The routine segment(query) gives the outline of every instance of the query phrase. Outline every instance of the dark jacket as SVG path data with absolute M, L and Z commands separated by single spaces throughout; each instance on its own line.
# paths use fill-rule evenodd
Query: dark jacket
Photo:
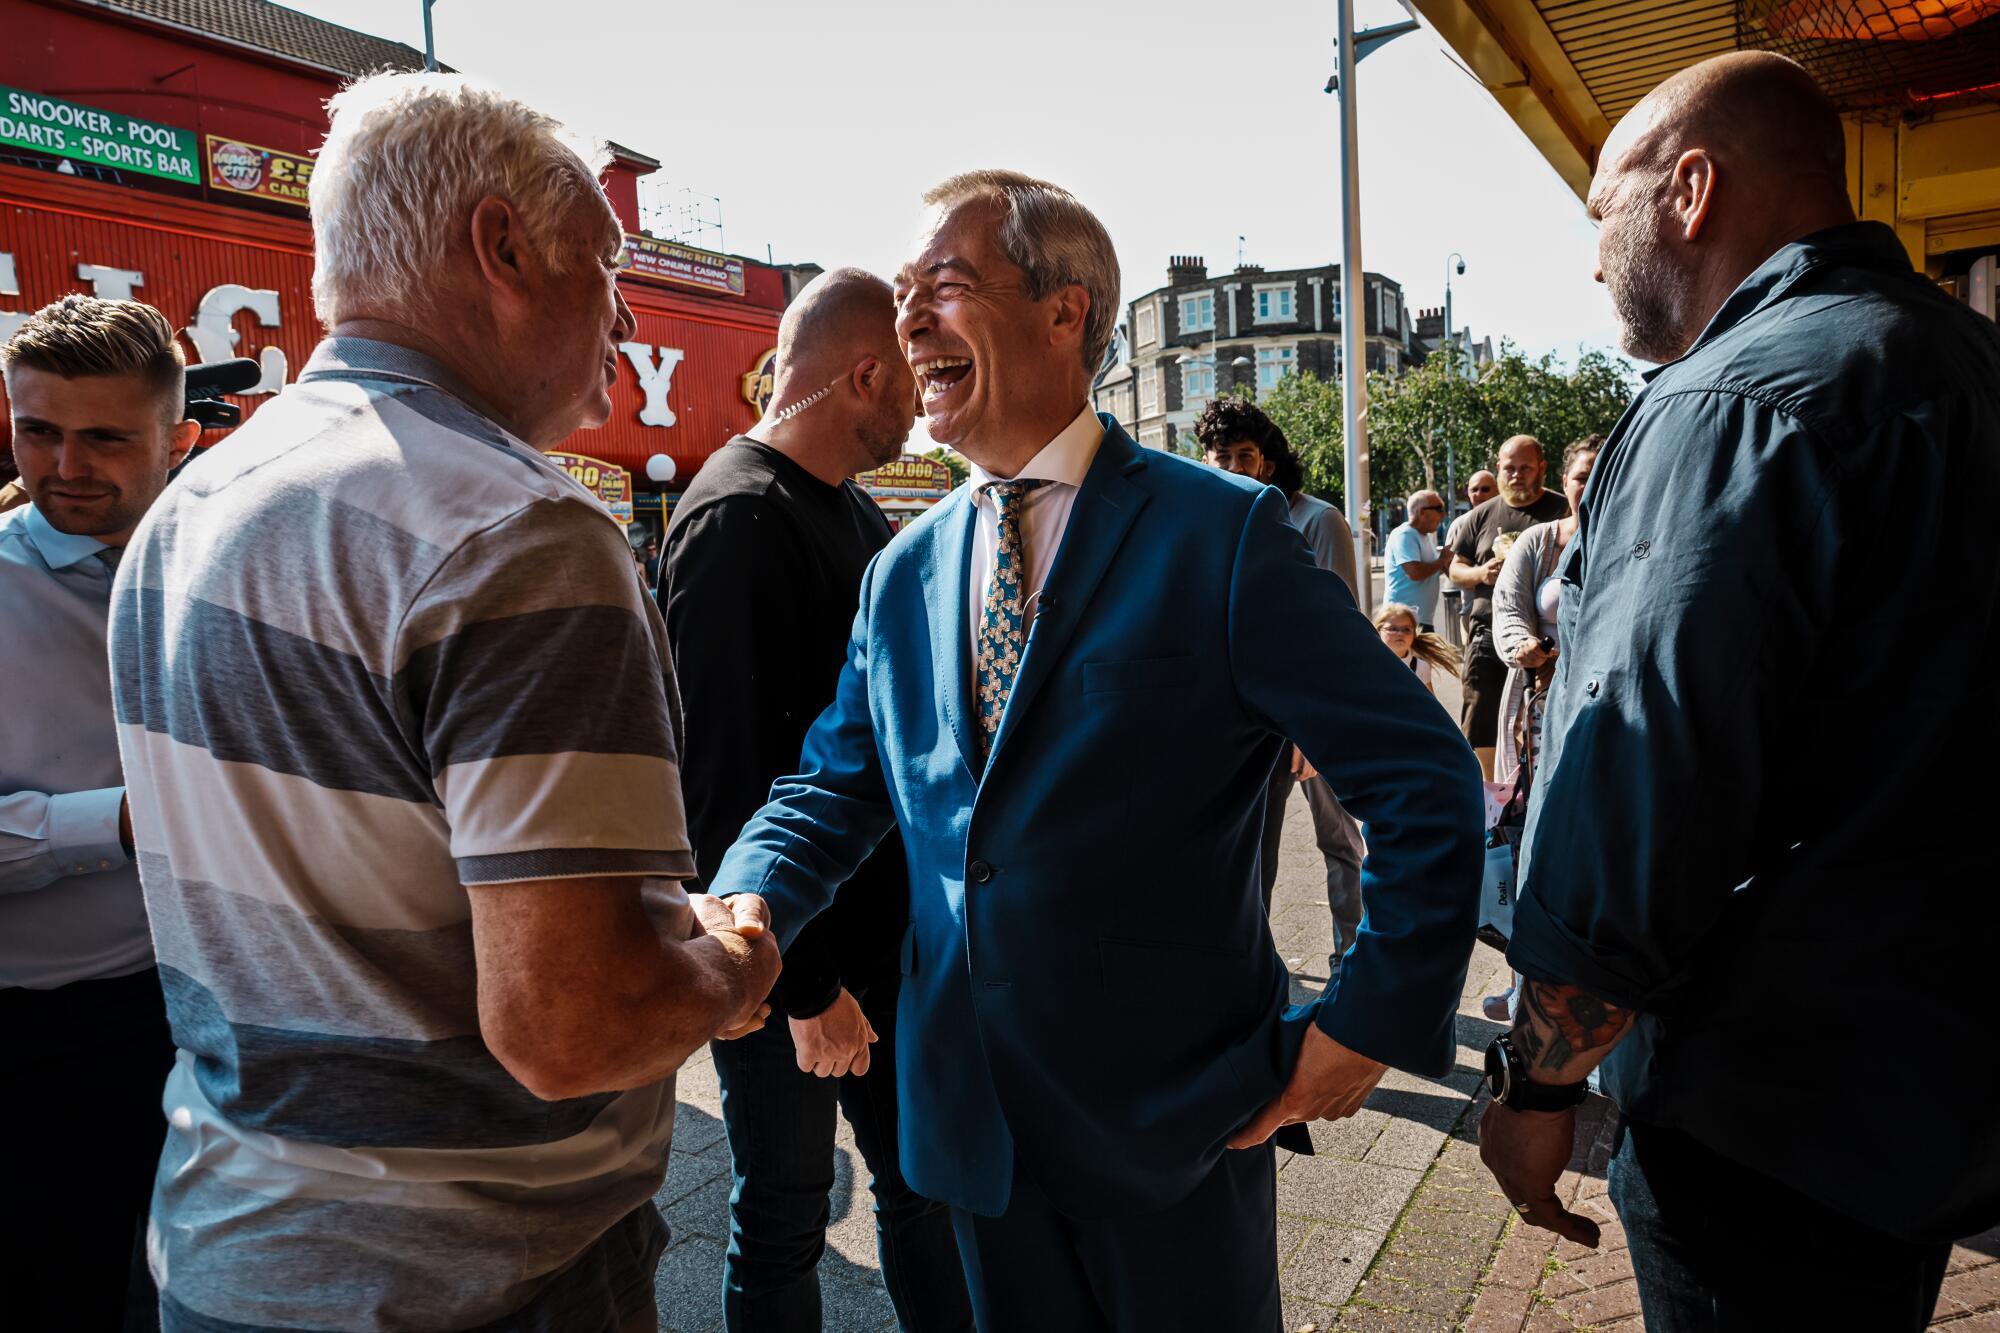
M 968 598 L 975 509 L 963 486 L 900 534 L 871 565 L 835 702 L 811 729 L 797 775 L 779 784 L 711 882 L 715 891 L 766 893 L 781 943 L 814 915 L 881 836 L 900 826 L 911 863 L 911 927 L 904 941 L 896 1033 L 901 1167 L 917 1193 L 989 1217 L 1007 1210 L 1018 1161 L 1059 1210 L 1078 1218 L 1134 1217 L 1186 1198 L 1226 1153 L 1225 1140 L 1284 1086 L 1309 1024 L 1377 1060 L 1440 1077 L 1453 1067 L 1456 1012 L 1476 925 L 1481 809 L 1476 763 L 1449 717 L 1376 636 L 1338 576 L 1312 564 L 1280 492 L 1136 445 L 1107 417 L 1104 437 L 1080 489 L 1038 605 L 988 763 L 979 763 Z M 1262 904 L 1258 857 L 1269 773 L 1289 736 L 1367 827 L 1366 920 L 1327 998 L 1294 1009 Z
M 767 444 L 739 438 L 708 460 L 677 506 L 663 552 L 659 599 L 669 629 L 685 716 L 681 773 L 698 873 L 708 882 L 744 825 L 768 798 L 774 780 L 797 771 L 805 732 L 833 697 L 868 561 L 889 541 L 890 529 L 875 503 L 854 483 L 828 486 Z M 842 985 L 855 993 L 896 974 L 897 949 L 907 916 L 907 876 L 899 838 L 891 832 L 840 893 L 839 901 L 789 947 L 772 1003 L 781 1014 L 809 1018 L 831 1005 Z
M 1729 298 L 1685 358 L 1654 373 L 1599 455 L 1565 565 L 1559 661 L 1510 957 L 1528 977 L 1578 984 L 1643 1016 L 1603 1068 L 1606 1088 L 1632 1118 L 1687 1131 L 1708 1147 L 1873 1226 L 1912 1238 L 1951 1239 L 2000 1222 L 2000 1068 L 1983 1053 L 2000 919 L 1989 768 L 2000 745 L 1990 679 L 2000 644 L 2000 561 L 1986 509 L 2000 492 L 2000 331 L 1913 272 L 1893 231 L 1874 222 L 1832 228 L 1780 249 Z

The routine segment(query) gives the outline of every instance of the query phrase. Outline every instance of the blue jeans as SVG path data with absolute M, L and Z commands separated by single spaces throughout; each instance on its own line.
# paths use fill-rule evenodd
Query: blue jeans
M 1774 1179 L 1718 1155 L 1683 1132 L 1626 1121 L 1607 1175 L 1610 1196 L 1625 1229 L 1648 1333 L 1758 1333 L 1786 1329 L 1888 1333 L 1921 1333 L 1932 1319 L 1951 1246 L 1906 1241 L 1827 1208 Z
M 887 1291 L 905 1333 L 970 1332 L 973 1322 L 948 1209 L 913 1192 L 900 1173 L 897 1150 L 894 1016 L 899 982 L 892 979 L 856 996 L 877 1035 L 867 1076 L 824 1079 L 798 1070 L 788 1023 L 776 1012 L 761 1031 L 734 1041 L 712 1043 L 734 1176 L 723 1298 L 726 1327 L 732 1333 L 819 1333 L 822 1301 L 816 1268 L 823 1253 L 835 1175 L 836 1111 L 846 1116 L 871 1177 L 878 1251 Z

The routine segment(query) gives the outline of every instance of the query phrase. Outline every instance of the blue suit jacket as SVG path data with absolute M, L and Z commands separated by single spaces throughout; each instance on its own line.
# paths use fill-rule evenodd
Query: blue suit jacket
M 1310 561 L 1279 492 L 1136 445 L 1106 417 L 1106 435 L 1077 496 L 983 780 L 979 774 L 967 598 L 975 508 L 963 486 L 900 534 L 870 567 L 837 696 L 806 736 L 799 775 L 779 782 L 721 865 L 712 890 L 764 894 L 782 946 L 827 902 L 893 823 L 901 827 L 911 872 L 911 922 L 903 942 L 897 1046 L 902 1171 L 920 1194 L 988 1216 L 1005 1212 L 1017 1157 L 1056 1204 L 1079 1219 L 1156 1211 L 1189 1194 L 1222 1155 L 1226 1138 L 1284 1086 L 1309 1021 L 1351 1048 L 1403 1069 L 1441 1075 L 1453 1063 L 1455 1013 L 1475 928 L 1483 810 L 1476 762 L 1447 714 L 1379 640 L 1339 579 Z M 1284 737 L 1298 743 L 1368 832 L 1364 920 L 1334 996 L 1287 1012 L 1288 978 L 1262 911 L 1257 858 L 1266 789 Z

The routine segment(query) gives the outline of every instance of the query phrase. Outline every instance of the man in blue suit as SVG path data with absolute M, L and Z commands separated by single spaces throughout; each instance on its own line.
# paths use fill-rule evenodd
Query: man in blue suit
M 1338 577 L 1313 565 L 1277 491 L 1139 447 L 1087 407 L 1090 378 L 1109 341 L 1119 290 L 1117 258 L 1099 221 L 1065 190 L 1011 172 L 973 172 L 928 193 L 929 223 L 896 283 L 899 340 L 921 386 L 931 434 L 971 460 L 971 480 L 896 538 L 870 567 L 837 696 L 806 737 L 799 776 L 780 781 L 718 870 L 713 891 L 762 893 L 784 946 L 894 825 L 910 863 L 912 920 L 902 944 L 897 1040 L 902 1161 L 912 1186 L 951 1207 L 982 1330 L 1279 1329 L 1272 1134 L 1309 1151 L 1303 1123 L 1353 1112 L 1389 1065 L 1439 1075 L 1452 1064 L 1454 1015 L 1475 925 L 1482 804 L 1475 760 L 1447 716 L 1378 641 Z M 1336 983 L 1318 1003 L 1287 1010 L 1288 980 L 1262 913 L 1258 857 L 1267 779 L 1289 736 L 1367 826 L 1366 918 Z

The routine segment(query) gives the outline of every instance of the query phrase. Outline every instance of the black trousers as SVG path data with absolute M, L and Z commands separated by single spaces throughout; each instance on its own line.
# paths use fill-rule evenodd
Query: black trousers
M 157 1297 L 142 1262 L 146 1219 L 166 1128 L 161 1105 L 163 1084 L 175 1056 L 158 975 L 153 969 L 126 977 L 74 983 L 50 990 L 0 989 L 0 1142 L 5 1144 L 8 1176 L 0 1226 L 0 1325 L 27 1330 L 109 1333 L 158 1327 Z
M 869 1172 L 882 1276 L 904 1333 L 962 1333 L 973 1325 L 952 1226 L 945 1206 L 916 1194 L 899 1171 L 894 1024 L 901 976 L 867 987 L 857 999 L 877 1035 L 867 1075 L 830 1079 L 799 1071 L 788 1021 L 775 1011 L 762 1030 L 736 1040 L 712 1043 L 733 1170 L 729 1241 L 723 1273 L 723 1314 L 729 1333 L 818 1333 L 823 1311 L 817 1267 L 823 1254 L 835 1179 L 836 1117 L 844 1113 Z
M 1610 1196 L 1625 1228 L 1648 1333 L 1765 1333 L 1788 1328 L 1823 1333 L 1919 1333 L 1930 1323 L 1951 1249 L 1948 1244 L 1921 1244 L 1897 1238 L 1818 1204 L 1778 1181 L 1714 1153 L 1684 1132 L 1626 1121 L 1609 1172 Z
M 1161 1333 L 1166 1330 L 1278 1333 L 1282 1326 L 1276 1250 L 1274 1149 L 1269 1144 L 1228 1153 L 1189 1197 L 1154 1215 L 1110 1221 L 1082 1221 L 1063 1215 L 1018 1167 L 1007 1212 L 997 1219 L 952 1209 L 979 1333 Z

